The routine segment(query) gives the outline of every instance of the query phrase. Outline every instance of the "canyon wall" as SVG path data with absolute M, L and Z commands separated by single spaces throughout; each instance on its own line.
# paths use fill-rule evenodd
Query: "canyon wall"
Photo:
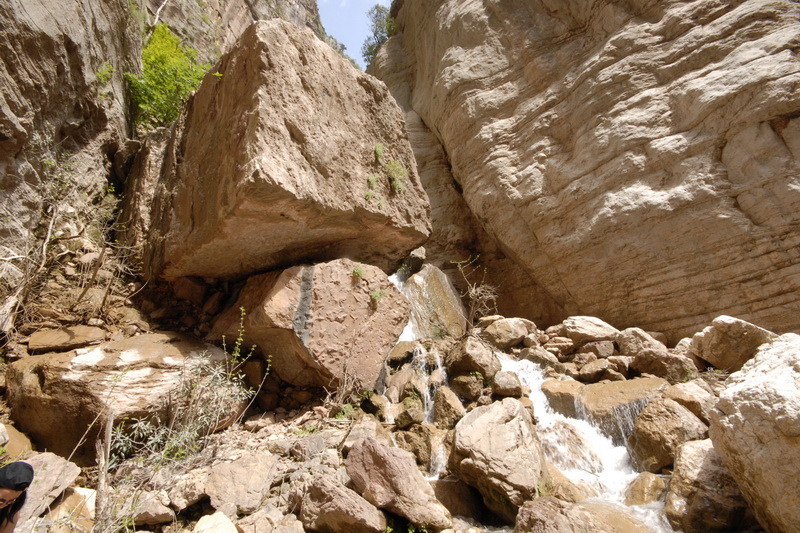
M 800 328 L 798 227 L 800 134 L 799 4 L 785 1 L 521 0 L 404 0 L 392 6 L 400 30 L 381 51 L 370 72 L 385 80 L 399 103 L 420 117 L 415 127 L 429 136 L 428 153 L 440 146 L 447 164 L 426 179 L 460 192 L 471 213 L 502 251 L 534 281 L 516 280 L 517 286 L 542 287 L 565 313 L 596 315 L 621 328 L 632 324 L 666 332 L 673 341 L 696 330 L 719 314 L 735 315 L 780 332 Z M 429 187 L 435 227 L 446 224 L 456 203 L 436 195 L 437 187 Z

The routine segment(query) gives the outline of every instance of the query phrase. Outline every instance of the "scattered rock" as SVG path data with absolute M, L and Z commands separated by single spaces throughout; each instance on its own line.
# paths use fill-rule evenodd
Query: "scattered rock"
M 674 401 L 666 398 L 655 398 L 642 411 L 636 419 L 633 431 L 628 440 L 628 446 L 632 459 L 639 469 L 655 473 L 660 473 L 661 469 L 672 464 L 677 447 L 684 442 L 691 440 L 703 439 L 707 437 L 708 427 L 698 418 L 687 409 Z
M 238 529 L 225 514 L 220 511 L 215 512 L 215 513 L 201 517 L 192 530 L 192 533 L 238 533 Z
M 690 379 L 696 375 L 696 368 L 693 362 L 689 358 L 669 353 L 665 348 L 659 349 L 651 349 L 647 348 L 642 350 L 638 353 L 630 364 L 630 368 L 641 374 L 648 374 L 665 379 L 671 383 L 679 383 Z
M 640 328 L 633 327 L 622 330 L 616 337 L 615 340 L 619 348 L 620 355 L 627 356 L 635 356 L 644 350 L 666 351 L 667 349 L 665 345 Z
M 581 345 L 588 342 L 605 341 L 614 341 L 620 332 L 617 329 L 596 317 L 586 316 L 573 316 L 563 320 L 563 335 L 569 338 L 577 345 Z
M 434 397 L 434 424 L 439 428 L 448 430 L 453 429 L 458 421 L 466 414 L 466 410 L 455 392 L 447 386 L 443 385 L 436 390 Z
M 41 330 L 31 334 L 28 344 L 28 351 L 33 354 L 47 352 L 63 352 L 91 345 L 95 345 L 103 342 L 106 338 L 107 332 L 103 328 L 90 326 L 77 325 L 46 330 Z
M 588 502 L 568 503 L 552 497 L 546 497 L 526 502 L 521 508 L 517 517 L 514 533 L 582 533 L 590 531 L 596 533 L 639 533 L 650 530 L 647 526 L 626 512 L 623 507 L 603 502 Z
M 517 375 L 513 372 L 501 371 L 496 374 L 492 383 L 492 394 L 501 397 L 510 397 L 519 398 L 523 396 L 522 385 Z
M 480 373 L 484 379 L 489 380 L 493 379 L 495 375 L 501 368 L 501 363 L 491 348 L 477 337 L 470 335 L 453 348 L 447 355 L 445 361 L 447 369 L 448 375 L 455 376 L 467 374 L 474 372 Z
M 540 441 L 535 431 L 529 414 L 518 400 L 507 398 L 484 407 L 476 407 L 456 424 L 451 465 L 463 480 L 478 489 L 488 507 L 506 521 L 513 522 L 519 508 L 524 502 L 535 497 L 537 493 L 537 484 L 545 480 L 547 475 Z
M 230 515 L 229 510 L 237 514 L 250 514 L 257 510 L 270 488 L 276 473 L 277 458 L 266 452 L 246 453 L 234 461 L 217 464 L 213 466 L 205 486 L 205 491 L 215 509 L 223 511 Z
M 693 336 L 689 349 L 697 356 L 717 368 L 731 372 L 739 370 L 748 360 L 754 356 L 760 345 L 772 341 L 777 338 L 776 334 L 755 325 L 733 317 L 723 315 L 713 319 L 712 324 Z
M 645 505 L 660 500 L 667 488 L 667 484 L 662 476 L 657 475 L 650 472 L 641 472 L 635 479 L 626 489 L 624 502 L 626 506 Z
M 679 446 L 675 455 L 675 466 L 666 499 L 665 514 L 674 528 L 685 533 L 720 533 L 728 531 L 748 531 L 757 525 L 736 483 L 722 461 L 709 439 L 685 442 Z
M 302 493 L 294 496 L 293 500 L 298 504 L 295 509 L 304 527 L 308 530 L 338 532 L 350 531 L 382 533 L 386 530 L 386 517 L 376 507 L 332 477 L 323 475 L 309 476 L 307 481 L 302 487 L 296 486 L 295 490 Z
M 529 332 L 528 326 L 525 320 L 520 318 L 502 318 L 493 322 L 484 328 L 481 334 L 487 341 L 500 350 L 507 350 L 522 343 L 524 339 Z

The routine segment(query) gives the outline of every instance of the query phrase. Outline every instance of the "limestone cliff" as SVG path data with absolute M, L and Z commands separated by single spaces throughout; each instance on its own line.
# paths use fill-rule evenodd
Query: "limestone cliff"
M 421 118 L 411 125 L 433 139 L 423 150 L 431 152 L 441 145 L 447 164 L 430 172 L 434 227 L 447 224 L 456 203 L 435 193 L 455 179 L 471 212 L 497 244 L 570 314 L 595 314 L 621 328 L 633 324 L 666 331 L 673 340 L 698 329 L 718 314 L 731 314 L 779 331 L 800 329 L 798 232 L 800 129 L 799 5 L 795 2 L 760 0 L 717 1 L 495 0 L 490 1 L 408 0 L 393 5 L 400 31 L 382 49 L 372 71 L 386 81 L 398 101 Z

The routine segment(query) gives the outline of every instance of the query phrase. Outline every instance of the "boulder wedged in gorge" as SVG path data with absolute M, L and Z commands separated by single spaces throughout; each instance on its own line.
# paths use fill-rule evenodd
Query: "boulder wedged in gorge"
M 281 20 L 257 22 L 245 31 L 235 47 L 208 74 L 179 119 L 165 149 L 145 243 L 144 266 L 147 274 L 172 279 L 183 276 L 236 277 L 307 261 L 318 262 L 345 256 L 389 270 L 425 240 L 430 232 L 428 199 L 420 184 L 401 113 L 383 83 L 359 71 L 309 31 L 299 29 Z
M 800 492 L 797 488 L 800 477 L 800 336 L 786 333 L 774 341 L 761 347 L 753 358 L 743 365 L 741 370 L 730 375 L 715 407 L 711 412 L 709 435 L 717 452 L 741 490 L 759 522 L 768 531 L 795 531 L 800 523 Z
M 576 2 L 505 0 L 490 3 L 406 0 L 396 14 L 400 30 L 380 52 L 374 72 L 404 98 L 441 143 L 467 205 L 498 245 L 570 314 L 593 315 L 613 324 L 666 332 L 671 342 L 694 332 L 723 312 L 780 332 L 800 327 L 798 243 L 800 124 L 796 87 L 800 79 L 800 62 L 795 51 L 800 4 L 760 0 L 741 2 L 613 2 L 583 0 Z
M 225 337 L 226 343 L 232 344 L 238 335 L 242 307 L 246 312 L 242 323 L 245 332 L 244 346 L 257 345 L 265 356 L 271 355 L 272 367 L 281 379 L 295 385 L 333 387 L 346 379 L 356 378 L 363 388 L 371 389 L 375 384 L 385 359 L 401 334 L 409 316 L 410 305 L 379 268 L 353 262 L 346 258 L 315 265 L 301 265 L 252 277 L 248 280 L 235 304 L 218 318 L 210 335 L 215 341 Z
M 165 414 L 170 393 L 175 393 L 191 368 L 197 368 L 204 360 L 203 353 L 213 360 L 223 360 L 226 354 L 217 348 L 177 333 L 151 333 L 68 352 L 30 356 L 8 365 L 6 376 L 8 387 L 7 401 L 11 409 L 11 417 L 38 445 L 63 457 L 71 457 L 80 464 L 92 463 L 94 456 L 94 443 L 104 418 L 113 410 L 116 420 L 149 416 L 156 413 Z

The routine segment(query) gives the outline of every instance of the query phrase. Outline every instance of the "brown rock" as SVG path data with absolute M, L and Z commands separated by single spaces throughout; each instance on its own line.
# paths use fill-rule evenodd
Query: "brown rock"
M 647 348 L 640 351 L 638 353 L 630 364 L 631 369 L 642 374 L 649 374 L 657 377 L 661 377 L 672 383 L 679 383 L 690 379 L 696 375 L 696 368 L 693 362 L 689 358 L 673 354 L 664 349 L 656 350 Z
M 519 398 L 523 396 L 522 385 L 518 377 L 515 373 L 506 371 L 501 371 L 496 374 L 492 383 L 492 392 L 495 396 Z
M 555 380 L 551 379 L 544 382 L 541 387 L 542 391 L 546 397 L 550 406 L 554 411 L 571 418 L 578 418 L 578 413 L 576 408 L 580 394 L 585 385 L 575 380 Z
M 587 316 L 573 316 L 563 320 L 563 336 L 570 338 L 577 345 L 581 345 L 588 342 L 605 341 L 611 341 L 615 340 L 619 332 L 616 328 L 595 317 Z
M 77 465 L 62 457 L 50 452 L 46 452 L 33 455 L 25 460 L 34 468 L 34 480 L 27 490 L 27 502 L 20 511 L 17 523 L 20 530 L 25 531 L 37 517 L 47 510 L 51 503 L 59 497 L 69 486 L 73 484 L 80 473 L 80 469 Z
M 261 451 L 257 453 L 246 453 L 234 461 L 217 464 L 211 467 L 210 475 L 204 487 L 214 509 L 223 510 L 231 509 L 236 514 L 249 514 L 256 511 L 269 490 L 274 478 L 278 472 L 277 465 L 278 459 L 267 452 Z
M 62 352 L 100 343 L 106 339 L 107 332 L 103 328 L 79 325 L 55 329 L 43 330 L 32 333 L 28 344 L 28 351 L 32 353 L 55 352 Z
M 298 515 L 305 528 L 315 531 L 352 531 L 382 533 L 386 530 L 386 518 L 378 509 L 356 493 L 343 485 L 332 477 L 316 475 L 310 477 L 304 488 L 302 496 L 298 498 L 301 502 Z
M 417 303 L 411 310 L 414 319 L 415 333 L 416 338 L 430 338 L 437 339 L 445 337 L 460 338 L 466 331 L 466 314 L 460 297 L 447 276 L 438 268 L 429 264 L 425 264 L 420 271 L 414 274 L 407 280 L 402 289 L 407 298 Z
M 636 419 L 633 431 L 628 440 L 628 447 L 633 461 L 640 469 L 655 473 L 660 473 L 661 469 L 672 464 L 677 447 L 684 442 L 691 440 L 703 439 L 707 437 L 708 427 L 687 409 L 670 399 L 656 398 L 645 407 Z
M 675 466 L 666 499 L 665 512 L 672 526 L 685 533 L 712 533 L 730 531 L 748 531 L 754 529 L 757 524 L 729 470 L 725 467 L 710 439 L 685 442 L 678 447 L 675 457 Z
M 663 477 L 649 472 L 641 472 L 635 479 L 626 490 L 624 503 L 629 506 L 640 505 L 644 505 L 658 501 L 667 489 L 667 484 Z
M 384 84 L 352 67 L 348 61 L 308 31 L 274 19 L 252 24 L 216 67 L 222 77 L 208 75 L 187 106 L 187 112 L 177 123 L 165 154 L 163 168 L 154 202 L 144 260 L 146 273 L 168 279 L 189 276 L 235 277 L 306 261 L 322 261 L 345 257 L 390 269 L 430 235 L 429 203 L 420 183 L 400 112 Z M 382 143 L 384 156 L 377 158 L 375 146 Z
M 668 386 L 668 382 L 660 378 L 638 378 L 633 380 L 599 383 L 587 385 L 582 389 L 578 399 L 579 412 L 587 419 L 594 423 L 618 445 L 623 445 L 633 430 L 634 422 L 641 411 L 650 400 Z
M 447 386 L 441 385 L 437 390 L 434 396 L 434 422 L 437 427 L 443 429 L 452 429 L 461 418 L 466 414 L 466 410 L 455 392 Z
M 639 533 L 650 530 L 647 526 L 626 512 L 619 506 L 612 505 L 602 502 L 589 502 L 569 503 L 550 497 L 525 502 L 516 519 L 514 533 L 581 533 L 589 531 L 600 533 Z
M 739 370 L 748 360 L 754 356 L 759 346 L 777 338 L 776 334 L 739 319 L 723 315 L 716 318 L 711 325 L 694 335 L 689 348 L 695 355 L 719 369 L 730 371 Z
M 689 382 L 677 384 L 664 390 L 664 396 L 675 401 L 686 408 L 706 424 L 710 424 L 710 413 L 717 401 L 717 397 L 710 391 L 710 387 L 702 380 L 694 380 Z
M 242 307 L 248 312 L 244 320 L 245 345 L 256 344 L 263 353 L 272 355 L 272 368 L 282 380 L 301 386 L 335 386 L 347 376 L 358 380 L 362 388 L 373 388 L 382 367 L 384 357 L 399 336 L 408 318 L 409 304 L 378 268 L 361 264 L 362 275 L 354 278 L 353 269 L 358 265 L 346 259 L 321 264 L 299 266 L 250 278 L 235 305 L 218 318 L 209 337 L 218 339 L 224 335 L 230 340 L 238 335 Z
M 413 456 L 407 451 L 382 445 L 373 439 L 365 439 L 354 444 L 345 462 L 347 471 L 357 491 L 363 495 L 365 499 L 380 509 L 386 509 L 408 519 L 412 524 L 430 527 L 438 530 L 450 527 L 452 520 L 448 511 L 436 499 L 434 492 L 417 468 Z
M 650 334 L 639 328 L 626 328 L 619 332 L 615 339 L 618 346 L 620 355 L 627 356 L 635 356 L 644 350 L 648 350 L 664 351 L 667 349 L 665 345 L 651 336 Z
M 445 360 L 448 374 L 453 376 L 473 373 L 474 372 L 480 373 L 484 379 L 489 380 L 493 379 L 496 373 L 502 368 L 499 360 L 490 347 L 478 338 L 474 336 L 468 336 L 448 353 Z
M 583 382 L 588 383 L 593 383 L 601 380 L 609 369 L 612 368 L 612 364 L 606 359 L 597 359 L 586 364 L 581 367 L 578 374 L 578 379 Z
M 100 426 L 95 419 L 111 406 L 117 419 L 151 416 L 155 413 L 165 414 L 170 393 L 176 391 L 190 370 L 199 366 L 204 360 L 201 354 L 209 354 L 212 361 L 223 361 L 225 353 L 215 347 L 177 333 L 151 333 L 65 353 L 41 355 L 20 360 L 8 366 L 7 375 L 9 386 L 8 402 L 12 409 L 12 416 L 20 428 L 43 446 L 62 456 L 70 456 L 76 446 L 83 438 L 87 427 L 92 428 L 82 446 L 77 449 L 73 458 L 77 463 L 93 462 L 95 438 Z
M 473 409 L 456 425 L 451 463 L 461 479 L 478 489 L 488 507 L 506 521 L 513 522 L 520 505 L 537 495 L 537 484 L 545 480 L 547 475 L 540 441 L 534 429 L 530 416 L 521 403 L 513 398 L 506 398 L 501 401 Z
M 438 500 L 455 516 L 468 517 L 483 523 L 490 516 L 490 512 L 483 503 L 480 493 L 475 489 L 464 482 L 455 476 L 449 476 L 444 478 L 431 481 L 430 483 Z
M 606 358 L 614 355 L 615 351 L 614 342 L 606 340 L 608 341 L 597 341 L 589 342 L 581 346 L 578 350 L 579 353 L 592 353 L 598 358 Z
M 484 328 L 481 335 L 497 348 L 501 350 L 506 350 L 522 343 L 529 331 L 526 321 L 519 318 L 502 318 L 493 322 Z
M 575 352 L 576 346 L 573 340 L 566 337 L 556 336 L 558 337 L 551 337 L 543 346 L 546 350 L 552 353 L 558 357 L 559 361 L 567 361 L 571 355 Z

